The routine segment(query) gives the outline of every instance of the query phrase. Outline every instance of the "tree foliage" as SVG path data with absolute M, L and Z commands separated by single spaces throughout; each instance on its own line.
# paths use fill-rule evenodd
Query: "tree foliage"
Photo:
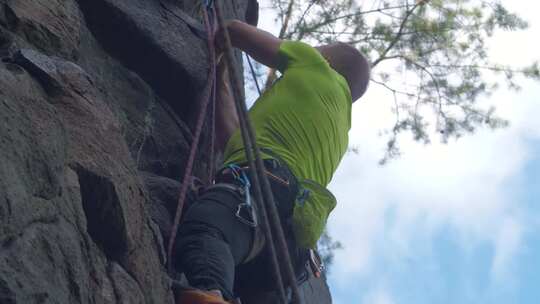
M 277 14 L 277 22 L 281 25 L 280 38 L 307 41 L 313 44 L 324 44 L 340 41 L 353 44 L 371 60 L 373 71 L 371 82 L 388 90 L 393 98 L 394 125 L 390 127 L 386 154 L 382 162 L 399 155 L 398 136 L 404 132 L 411 132 L 415 140 L 428 144 L 435 135 L 445 142 L 452 138 L 458 138 L 483 126 L 494 129 L 506 126 L 508 122 L 496 115 L 494 104 L 486 107 L 478 102 L 482 96 L 490 95 L 502 81 L 513 89 L 519 89 L 516 75 L 540 80 L 540 70 L 537 62 L 522 68 L 497 64 L 488 59 L 488 42 L 496 30 L 513 31 L 526 29 L 529 24 L 497 1 L 463 0 L 384 0 L 364 1 L 342 0 L 329 1 L 315 0 L 270 0 Z M 272 81 L 274 72 L 270 72 L 268 84 Z
M 321 236 L 318 242 L 317 250 L 322 260 L 323 265 L 325 266 L 324 269 L 325 274 L 328 275 L 334 259 L 334 254 L 335 250 L 338 250 L 343 248 L 342 244 L 338 241 L 335 241 L 329 234 L 326 229 Z

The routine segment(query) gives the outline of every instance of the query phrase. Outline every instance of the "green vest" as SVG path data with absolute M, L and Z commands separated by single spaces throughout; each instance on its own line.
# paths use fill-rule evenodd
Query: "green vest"
M 279 52 L 281 78 L 259 98 L 250 110 L 249 115 L 255 129 L 256 139 L 259 146 L 269 149 L 285 161 L 305 189 L 309 191 L 306 200 L 297 204 L 294 211 L 294 225 L 295 235 L 300 246 L 314 248 L 318 239 L 323 231 L 329 214 L 336 204 L 335 198 L 326 188 L 332 177 L 348 146 L 348 133 L 351 122 L 351 94 L 346 80 L 329 66 L 327 62 L 315 48 L 301 42 L 286 41 L 281 44 Z M 224 155 L 225 164 L 246 162 L 240 133 L 237 129 L 227 144 Z M 263 158 L 272 158 L 270 155 L 263 153 Z

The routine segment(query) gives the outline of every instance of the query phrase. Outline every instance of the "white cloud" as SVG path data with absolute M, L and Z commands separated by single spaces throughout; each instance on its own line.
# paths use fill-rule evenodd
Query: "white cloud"
M 521 246 L 523 230 L 522 224 L 511 218 L 505 219 L 500 228 L 495 239 L 495 256 L 493 260 L 491 271 L 492 276 L 495 282 L 499 283 L 509 276 L 513 262 L 512 259 L 514 257 Z
M 372 263 L 374 257 L 405 259 L 416 252 L 413 241 L 420 233 L 428 240 L 444 227 L 450 229 L 458 234 L 460 246 L 466 250 L 487 242 L 493 243 L 494 249 L 493 274 L 500 278 L 510 273 L 509 265 L 521 244 L 524 206 L 514 199 L 511 184 L 512 180 L 521 173 L 530 153 L 529 139 L 540 138 L 540 130 L 537 118 L 540 114 L 540 105 L 534 101 L 540 97 L 540 87 L 536 85 L 533 90 L 526 90 L 522 93 L 512 95 L 515 100 L 506 110 L 504 105 L 500 108 L 512 124 L 511 128 L 494 132 L 481 130 L 476 134 L 447 145 L 435 144 L 426 147 L 407 142 L 404 146 L 405 155 L 383 168 L 376 165 L 384 147 L 384 140 L 373 135 L 377 131 L 369 125 L 371 118 L 358 119 L 353 130 L 353 141 L 359 148 L 359 154 L 347 154 L 331 185 L 332 190 L 338 198 L 338 205 L 330 221 L 330 233 L 346 247 L 336 253 L 334 278 L 337 285 L 350 279 L 349 275 L 368 277 L 378 271 Z M 382 253 L 381 248 L 391 249 Z M 361 112 L 360 117 L 370 115 Z M 380 247 L 381 241 L 387 245 Z
M 350 143 L 358 148 L 359 153 L 346 155 L 330 187 L 338 199 L 338 206 L 330 218 L 329 227 L 332 236 L 343 243 L 346 248 L 337 251 L 331 277 L 332 283 L 342 287 L 351 286 L 351 279 L 371 278 L 381 270 L 373 261 L 377 258 L 393 262 L 402 260 L 419 253 L 414 241 L 420 235 L 429 242 L 438 231 L 449 229 L 459 237 L 458 245 L 467 251 L 487 242 L 493 246 L 491 273 L 494 283 L 503 282 L 512 276 L 514 259 L 523 245 L 523 238 L 532 219 L 523 216 L 525 206 L 516 201 L 512 186 L 513 179 L 522 174 L 524 165 L 530 158 L 530 140 L 540 140 L 540 85 L 523 81 L 524 90 L 519 93 L 499 90 L 487 101 L 496 103 L 499 115 L 512 121 L 510 128 L 498 131 L 480 130 L 475 134 L 446 145 L 436 143 L 424 147 L 407 138 L 401 142 L 404 156 L 384 167 L 379 167 L 377 163 L 384 153 L 385 138 L 377 136 L 381 130 L 392 125 L 394 117 L 388 112 L 392 105 L 392 97 L 376 86 L 371 86 L 365 98 L 353 106 L 353 128 L 350 134 Z M 536 22 L 539 4 L 528 1 L 513 1 L 505 0 L 504 4 L 531 22 L 531 29 L 522 33 L 501 33 L 491 41 L 491 56 L 494 61 L 515 65 L 527 65 L 540 56 L 540 43 L 535 42 L 540 35 L 540 23 Z M 389 289 L 377 288 L 360 297 L 361 303 L 384 304 L 394 303 Z M 262 19 L 262 27 L 268 30 L 276 29 L 271 16 Z
M 519 0 L 506 0 L 501 2 L 512 12 L 516 12 L 521 17 L 529 22 L 529 30 L 518 32 L 501 32 L 493 39 L 490 42 L 491 47 L 490 52 L 490 57 L 502 63 L 518 65 L 530 65 L 531 59 L 535 60 L 539 60 L 540 46 L 535 38 L 540 35 L 540 24 L 536 21 L 538 17 L 537 13 L 540 8 L 540 3 L 535 1 Z
M 404 156 L 384 167 L 376 165 L 384 150 L 384 139 L 377 135 L 380 129 L 391 124 L 392 117 L 383 113 L 388 107 L 380 102 L 382 98 L 378 92 L 371 92 L 365 103 L 355 105 L 351 143 L 360 149 L 358 154 L 348 154 L 344 159 L 331 185 L 331 189 L 338 198 L 338 205 L 330 220 L 330 233 L 343 243 L 345 248 L 337 252 L 332 279 L 334 284 L 343 285 L 352 277 L 368 278 L 380 270 L 373 263 L 375 257 L 406 262 L 407 258 L 419 252 L 413 241 L 419 234 L 428 240 L 442 229 L 449 229 L 457 234 L 461 248 L 468 251 L 487 243 L 493 244 L 494 256 L 492 271 L 493 278 L 499 281 L 510 280 L 513 274 L 512 263 L 522 244 L 524 226 L 529 224 L 523 214 L 526 206 L 515 200 L 512 184 L 513 180 L 522 174 L 526 163 L 531 157 L 531 140 L 540 140 L 540 85 L 525 81 L 523 91 L 518 93 L 500 90 L 493 97 L 497 103 L 500 114 L 511 121 L 511 127 L 498 131 L 480 130 L 475 134 L 446 145 L 435 143 L 426 147 L 405 139 L 402 145 Z
M 376 289 L 371 291 L 366 294 L 363 299 L 361 303 L 364 304 L 396 304 L 388 290 L 382 288 L 378 288 Z

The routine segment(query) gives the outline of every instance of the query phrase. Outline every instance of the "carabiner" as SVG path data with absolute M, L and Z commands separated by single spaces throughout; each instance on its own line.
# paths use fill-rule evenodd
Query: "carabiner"
M 258 225 L 257 217 L 256 216 L 254 210 L 252 206 L 246 203 L 238 204 L 238 208 L 236 212 L 236 216 L 239 220 L 241 222 L 251 227 L 257 227 Z M 242 214 L 242 210 L 244 210 L 244 206 L 247 210 L 249 218 L 247 218 Z

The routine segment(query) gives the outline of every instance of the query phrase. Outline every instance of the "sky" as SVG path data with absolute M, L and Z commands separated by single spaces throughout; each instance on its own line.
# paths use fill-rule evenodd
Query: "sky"
M 338 205 L 329 219 L 328 227 L 330 235 L 345 247 L 336 251 L 328 280 L 335 303 L 340 304 L 505 303 L 540 304 L 540 84 L 523 80 L 520 93 L 501 89 L 484 101 L 497 105 L 497 113 L 511 122 L 509 128 L 493 131 L 480 129 L 475 134 L 444 144 L 435 141 L 426 147 L 403 136 L 400 143 L 403 155 L 384 166 L 377 164 L 384 154 L 386 139 L 379 136 L 380 131 L 392 125 L 392 114 L 388 112 L 393 98 L 377 86 L 371 86 L 366 96 L 354 105 L 349 143 L 359 151 L 346 154 L 329 187 L 338 199 Z M 520 33 L 497 33 L 490 43 L 490 56 L 494 61 L 520 66 L 540 59 L 540 22 L 537 17 L 540 5 L 533 1 L 505 0 L 504 5 L 530 22 L 530 29 Z M 262 27 L 275 33 L 276 27 L 268 16 L 263 15 Z
M 540 84 L 525 81 L 521 92 L 497 91 L 488 101 L 498 106 L 498 114 L 511 121 L 510 127 L 497 131 L 481 130 L 475 134 L 445 145 L 435 142 L 428 146 L 417 144 L 406 138 L 401 144 L 404 155 L 383 167 L 377 164 L 384 150 L 385 139 L 378 136 L 380 130 L 392 124 L 387 111 L 391 98 L 373 85 L 367 96 L 353 109 L 353 125 L 350 134 L 351 145 L 358 147 L 358 153 L 350 153 L 346 155 L 330 186 L 340 202 L 329 222 L 329 233 L 344 245 L 344 249 L 338 250 L 329 280 L 335 303 L 381 304 L 416 303 L 540 303 L 540 208 L 539 204 L 540 166 Z M 532 42 L 540 35 L 540 22 L 535 22 L 534 4 L 514 1 L 505 5 L 531 22 L 531 28 L 522 34 L 499 33 L 492 42 L 490 56 L 500 62 L 522 66 L 532 59 L 540 59 L 540 44 Z

